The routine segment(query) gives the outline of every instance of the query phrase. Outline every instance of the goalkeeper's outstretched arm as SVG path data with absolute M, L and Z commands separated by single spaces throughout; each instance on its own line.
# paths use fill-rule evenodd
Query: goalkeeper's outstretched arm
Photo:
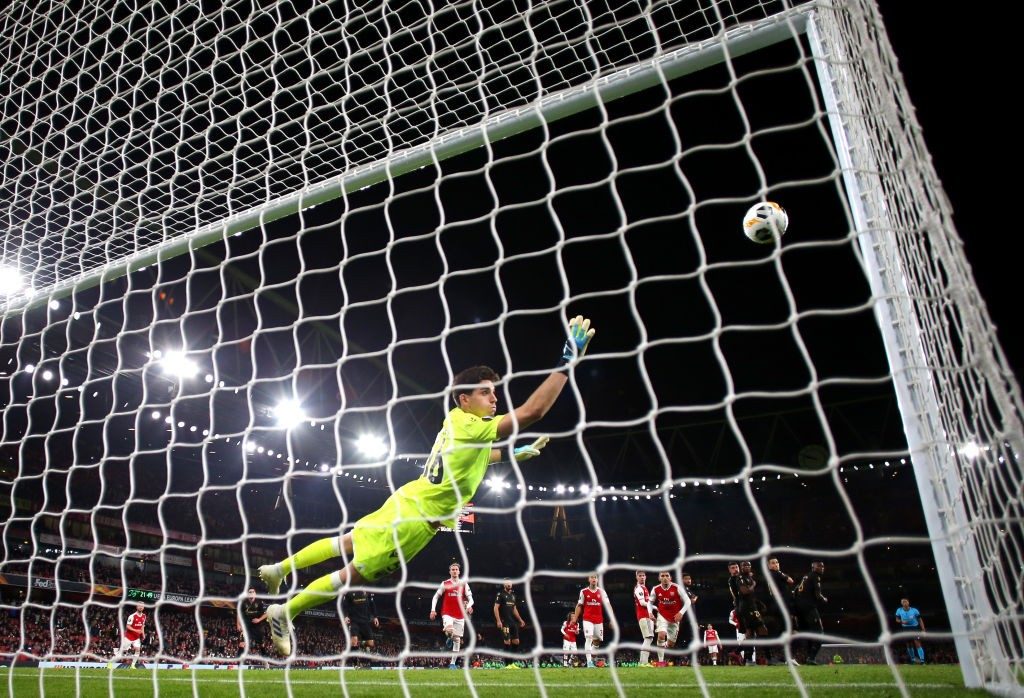
M 570 365 L 584 355 L 596 330 L 590 326 L 590 320 L 578 315 L 569 322 L 568 335 L 557 363 L 555 372 L 548 376 L 523 404 L 513 410 L 508 417 L 498 424 L 497 435 L 499 439 L 506 439 L 517 429 L 521 430 L 537 422 L 546 415 L 562 391 L 568 380 L 566 372 L 562 369 Z

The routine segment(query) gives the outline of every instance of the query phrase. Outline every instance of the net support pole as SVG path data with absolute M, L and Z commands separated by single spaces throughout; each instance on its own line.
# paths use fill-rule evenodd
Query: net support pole
M 935 388 L 899 252 L 895 243 L 895 232 L 869 138 L 862 132 L 866 125 L 861 104 L 853 103 L 857 91 L 843 81 L 852 80 L 846 63 L 853 59 L 842 46 L 827 44 L 827 37 L 837 33 L 822 31 L 827 17 L 816 13 L 808 19 L 807 33 L 866 273 L 875 302 L 874 309 L 886 353 L 940 583 L 965 685 L 970 688 L 988 685 L 1007 663 L 992 627 L 993 614 L 981 573 L 981 564 L 964 504 L 954 452 L 943 434 Z
M 77 289 L 88 288 L 288 216 L 359 190 L 451 158 L 480 147 L 487 142 L 495 142 L 596 107 L 599 102 L 609 102 L 721 63 L 728 57 L 741 56 L 783 41 L 792 40 L 806 29 L 806 13 L 800 10 L 791 10 L 761 21 L 735 28 L 717 37 L 670 51 L 613 72 L 585 84 L 545 96 L 532 104 L 499 112 L 476 124 L 446 132 L 424 143 L 395 152 L 390 157 L 354 168 L 338 176 L 312 185 L 233 216 L 204 226 L 189 234 L 171 239 L 109 265 L 99 274 L 71 279 L 55 285 L 45 298 L 22 295 L 6 299 L 6 311 L 33 307 L 52 298 L 68 295 Z

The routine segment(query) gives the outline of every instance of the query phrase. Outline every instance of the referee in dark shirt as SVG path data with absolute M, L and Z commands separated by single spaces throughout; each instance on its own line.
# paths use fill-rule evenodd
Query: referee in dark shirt
M 257 650 L 264 636 L 262 623 L 266 617 L 265 605 L 256 598 L 256 592 L 254 588 L 248 588 L 247 597 L 239 604 L 237 624 L 238 630 L 243 633 L 243 640 L 241 644 L 248 647 L 247 651 L 251 652 Z
M 504 579 L 502 588 L 497 593 L 493 609 L 496 625 L 502 633 L 504 647 L 507 651 L 511 651 L 513 646 L 518 647 L 520 641 L 519 630 L 527 625 L 519 613 L 517 606 L 517 599 L 510 580 Z M 517 666 L 512 658 L 506 658 L 506 666 Z

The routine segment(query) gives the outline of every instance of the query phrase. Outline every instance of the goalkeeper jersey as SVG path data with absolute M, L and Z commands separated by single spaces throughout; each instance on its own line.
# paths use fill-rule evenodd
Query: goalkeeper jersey
M 453 516 L 471 500 L 483 479 L 489 464 L 492 442 L 497 440 L 497 428 L 505 414 L 487 420 L 454 407 L 448 414 L 435 441 L 421 477 L 401 487 L 397 492 L 416 501 L 419 511 L 428 518 L 454 527 Z

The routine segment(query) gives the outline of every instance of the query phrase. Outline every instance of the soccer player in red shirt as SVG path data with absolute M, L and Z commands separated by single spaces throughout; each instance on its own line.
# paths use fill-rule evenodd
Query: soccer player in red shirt
M 603 640 L 604 620 L 604 606 L 607 602 L 607 597 L 605 593 L 598 585 L 598 574 L 590 574 L 588 578 L 588 586 L 581 590 L 577 605 L 573 617 L 574 623 L 582 614 L 585 640 L 585 649 L 588 668 L 594 668 L 593 655 L 599 648 Z
M 650 590 L 649 609 L 652 615 L 657 611 L 657 620 L 656 627 L 658 638 L 658 653 L 660 666 L 665 666 L 665 650 L 670 647 L 674 647 L 678 635 L 680 622 L 691 604 L 689 597 L 680 587 L 671 580 L 671 573 L 663 570 L 659 575 L 659 583 Z
M 708 623 L 705 630 L 704 637 L 704 643 L 707 648 L 713 665 L 717 665 L 717 661 L 721 646 L 717 631 L 714 628 L 712 624 Z
M 459 563 L 455 562 L 449 566 L 450 578 L 442 582 L 433 598 L 430 619 L 435 620 L 437 616 L 436 608 L 438 600 L 442 598 L 442 622 L 443 630 L 446 636 L 446 648 L 453 650 L 449 669 L 457 669 L 456 661 L 461 647 L 465 624 L 465 614 L 472 615 L 474 602 L 471 591 L 467 583 L 460 581 L 461 568 Z
M 642 570 L 636 570 L 636 585 L 633 592 L 636 616 L 642 635 L 643 640 L 639 658 L 639 667 L 650 667 L 649 658 L 649 649 L 654 637 L 654 623 L 648 610 L 649 592 L 646 586 L 646 573 Z
M 136 611 L 129 616 L 123 630 L 121 646 L 119 652 L 119 657 L 123 660 L 129 649 L 134 649 L 133 659 L 130 664 L 130 668 L 134 668 L 139 658 L 141 647 L 141 641 L 145 634 L 144 628 L 147 616 L 144 611 L 144 606 L 141 602 L 136 605 Z
M 572 667 L 572 655 L 578 650 L 577 641 L 577 637 L 579 628 L 574 618 L 574 614 L 570 612 L 563 623 L 560 630 L 563 640 L 563 667 Z

